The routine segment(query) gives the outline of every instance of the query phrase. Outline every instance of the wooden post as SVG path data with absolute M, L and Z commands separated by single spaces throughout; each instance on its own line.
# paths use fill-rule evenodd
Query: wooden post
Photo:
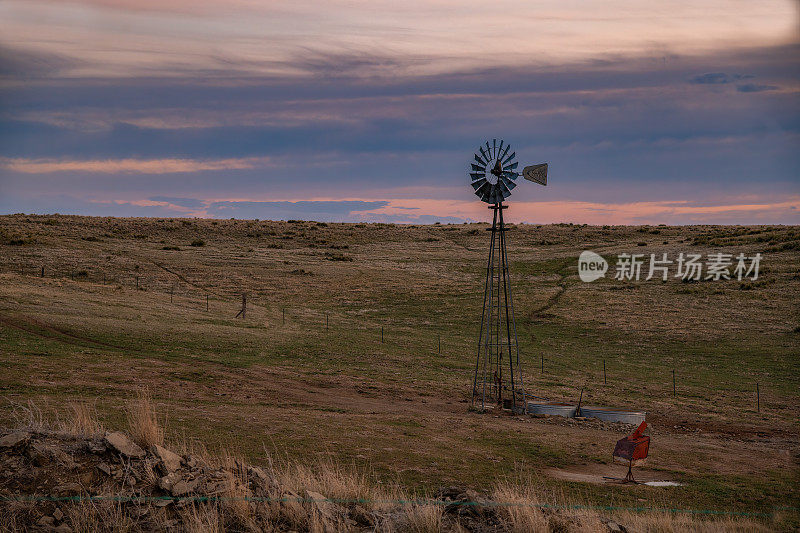
M 673 384 L 673 396 L 676 396 L 676 380 L 675 369 L 672 370 Z
M 285 309 L 286 308 L 282 309 L 282 324 L 286 325 L 285 324 Z
M 438 335 L 438 354 L 441 354 L 441 335 Z
M 41 268 L 41 277 L 44 278 L 45 274 L 45 268 L 43 265 Z
M 608 384 L 607 383 L 606 370 L 606 363 L 604 359 L 603 362 L 603 369 L 604 381 L 604 385 Z
M 544 356 L 542 351 L 541 360 L 541 374 L 544 374 Z
M 242 296 L 242 312 L 241 310 L 242 318 L 245 319 L 246 317 L 246 294 L 243 293 Z
M 384 341 L 384 329 L 382 325 L 381 327 L 381 343 L 385 342 Z
M 170 294 L 170 300 L 172 304 L 173 302 L 174 285 L 174 283 L 171 287 Z
M 139 276 L 136 276 L 136 288 L 138 291 L 139 287 Z
M 326 314 L 326 321 L 325 323 L 326 327 L 326 331 L 329 327 L 329 317 L 327 312 Z
M 760 413 L 760 389 L 758 381 L 756 384 L 757 394 L 757 412 Z
M 209 296 L 207 293 L 206 298 L 206 310 L 208 313 L 209 309 Z
M 107 273 L 103 272 L 103 284 L 106 285 L 106 274 Z

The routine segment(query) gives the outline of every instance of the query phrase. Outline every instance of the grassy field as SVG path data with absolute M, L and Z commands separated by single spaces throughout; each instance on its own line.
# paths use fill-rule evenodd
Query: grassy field
M 369 469 L 375 479 L 422 493 L 450 484 L 484 490 L 506 477 L 532 477 L 541 488 L 589 504 L 770 513 L 777 507 L 797 507 L 800 448 L 800 227 L 516 225 L 507 233 L 525 390 L 539 396 L 575 403 L 584 386 L 584 403 L 647 410 L 653 441 L 645 475 L 681 481 L 682 487 L 621 486 L 568 480 L 563 473 L 625 473 L 609 456 L 622 430 L 585 423 L 468 411 L 488 241 L 485 224 L 410 226 L 228 220 L 132 219 L 16 215 L 0 217 L 0 356 L 2 360 L 0 425 L 13 425 L 14 407 L 31 400 L 57 410 L 72 400 L 91 402 L 109 427 L 124 420 L 124 402 L 142 388 L 149 388 L 172 438 L 199 439 L 211 448 L 234 448 L 256 463 L 276 455 L 302 461 L 322 458 Z M 585 284 L 577 277 L 577 256 L 587 248 L 613 259 L 620 253 L 739 253 L 764 255 L 757 281 L 619 281 L 608 278 Z M 234 318 L 247 294 L 247 318 Z M 676 372 L 677 396 L 673 396 L 672 370 Z M 756 383 L 760 391 L 760 413 L 756 405 Z

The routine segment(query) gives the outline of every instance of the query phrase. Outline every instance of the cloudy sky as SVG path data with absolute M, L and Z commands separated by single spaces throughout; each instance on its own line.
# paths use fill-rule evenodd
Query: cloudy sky
M 466 172 L 472 153 L 484 139 L 503 138 L 512 144 L 522 164 L 550 162 L 549 186 L 522 182 L 509 201 L 511 221 L 613 224 L 800 223 L 800 9 L 797 2 L 784 0 L 622 1 L 544 0 L 533 2 L 443 0 L 293 1 L 225 0 L 3 0 L 0 4 L 0 213 L 67 213 L 128 216 L 180 216 L 406 222 L 487 220 L 489 212 L 473 194 Z

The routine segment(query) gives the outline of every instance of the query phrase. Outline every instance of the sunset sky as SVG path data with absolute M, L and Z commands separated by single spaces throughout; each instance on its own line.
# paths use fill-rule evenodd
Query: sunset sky
M 490 213 L 470 189 L 467 169 L 473 152 L 486 138 L 510 141 L 521 164 L 551 163 L 548 187 L 522 181 L 510 199 L 509 220 L 532 223 L 568 222 L 598 224 L 800 224 L 800 3 L 780 0 L 626 1 L 545 0 L 534 2 L 440 0 L 434 1 L 78 0 L 3 0 L 0 4 L 0 213 L 69 213 L 90 215 L 286 219 L 428 223 L 488 220 Z

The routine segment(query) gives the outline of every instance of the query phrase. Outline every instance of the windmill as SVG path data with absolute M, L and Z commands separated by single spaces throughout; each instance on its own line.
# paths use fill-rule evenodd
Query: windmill
M 483 307 L 473 385 L 471 405 L 483 411 L 491 404 L 510 409 L 514 412 L 524 412 L 526 403 L 523 382 L 520 368 L 518 346 L 510 281 L 503 212 L 508 206 L 502 204 L 516 186 L 515 180 L 519 177 L 515 152 L 502 140 L 493 139 L 491 146 L 488 141 L 475 152 L 469 175 L 475 194 L 493 210 L 490 250 L 487 265 Z M 524 167 L 522 174 L 524 178 L 546 186 L 548 164 Z

